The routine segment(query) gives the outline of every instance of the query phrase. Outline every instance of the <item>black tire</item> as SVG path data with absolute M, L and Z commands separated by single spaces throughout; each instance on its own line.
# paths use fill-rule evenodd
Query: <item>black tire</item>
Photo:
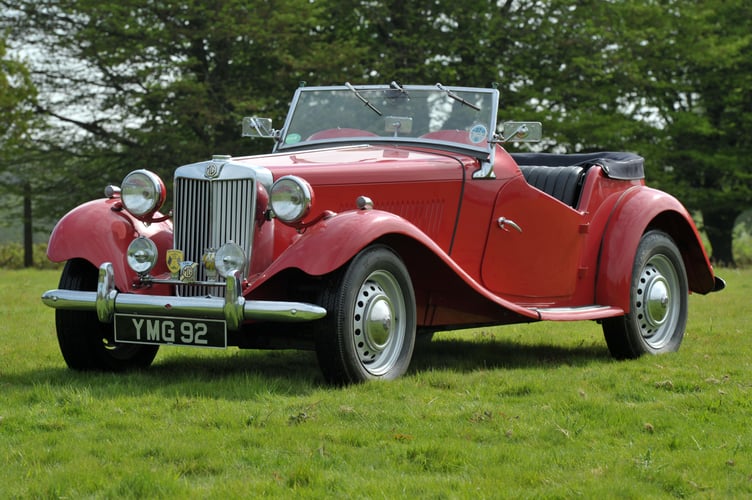
M 654 230 L 646 233 L 639 243 L 632 271 L 629 313 L 621 317 L 604 320 L 603 325 L 604 336 L 610 352 L 615 359 L 633 359 L 645 354 L 659 354 L 677 351 L 683 339 L 686 327 L 688 308 L 688 282 L 683 259 L 674 241 L 664 232 Z
M 328 315 L 317 324 L 316 341 L 316 354 L 325 380 L 329 383 L 341 385 L 372 380 L 390 380 L 402 376 L 409 367 L 415 342 L 416 322 L 416 307 L 413 287 L 404 263 L 390 248 L 380 245 L 374 245 L 363 250 L 342 270 L 332 276 L 320 297 L 320 304 L 327 309 Z
M 56 325 L 58 342 L 64 359 L 69 368 L 81 371 L 97 370 L 102 371 L 122 371 L 130 369 L 148 367 L 154 359 L 158 351 L 158 346 L 114 343 L 113 324 L 100 323 L 95 311 L 76 311 L 56 309 Z M 59 288 L 80 291 L 97 291 L 98 270 L 88 262 L 80 259 L 67 261 L 61 276 Z

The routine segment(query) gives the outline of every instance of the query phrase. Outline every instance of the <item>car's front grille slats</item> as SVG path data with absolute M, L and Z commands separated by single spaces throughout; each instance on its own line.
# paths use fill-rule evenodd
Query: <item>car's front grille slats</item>
M 208 180 L 204 179 L 176 177 L 175 182 L 174 226 L 175 248 L 182 250 L 186 261 L 199 262 L 199 273 L 196 279 L 202 281 L 207 279 L 205 271 L 200 263 L 203 255 L 209 248 L 217 249 L 223 244 L 232 241 L 241 246 L 249 259 L 252 248 L 254 201 L 254 178 Z M 178 286 L 178 294 L 186 296 L 223 295 L 223 288 L 211 286 L 186 286 Z

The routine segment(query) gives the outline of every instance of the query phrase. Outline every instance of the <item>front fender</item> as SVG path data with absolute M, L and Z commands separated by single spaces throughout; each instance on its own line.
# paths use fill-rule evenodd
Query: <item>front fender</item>
M 388 234 L 401 234 L 416 240 L 426 246 L 432 247 L 441 252 L 438 246 L 422 232 L 404 219 L 392 213 L 378 210 L 352 210 L 329 217 L 308 228 L 295 242 L 286 249 L 262 275 L 256 283 L 259 283 L 285 269 L 296 268 L 311 276 L 319 276 L 327 274 L 339 268 L 370 243 Z
M 601 247 L 596 288 L 596 303 L 605 305 L 621 307 L 625 312 L 630 310 L 630 292 L 633 267 L 638 245 L 643 234 L 649 229 L 660 229 L 672 237 L 681 252 L 687 272 L 690 290 L 699 293 L 706 293 L 714 290 L 716 285 L 712 267 L 692 217 L 683 205 L 675 198 L 667 193 L 643 186 L 639 186 L 626 191 L 614 207 L 604 232 Z
M 368 245 L 378 240 L 382 241 L 401 242 L 396 250 L 409 255 L 415 266 L 408 265 L 411 274 L 419 267 L 425 268 L 428 260 L 435 266 L 421 274 L 425 280 L 425 273 L 444 276 L 443 281 L 456 283 L 458 292 L 463 286 L 484 299 L 486 304 L 491 303 L 530 319 L 536 320 L 540 318 L 536 312 L 500 298 L 483 287 L 447 255 L 445 251 L 419 229 L 401 217 L 392 213 L 378 210 L 354 210 L 341 213 L 320 222 L 309 228 L 291 245 L 259 276 L 252 281 L 251 289 L 257 289 L 284 270 L 296 268 L 311 276 L 323 276 L 340 268 Z
M 161 255 L 172 246 L 172 223 L 168 221 L 146 225 L 121 209 L 119 199 L 98 199 L 83 204 L 73 209 L 60 219 L 52 231 L 47 250 L 47 256 L 52 261 L 61 262 L 76 258 L 87 260 L 97 268 L 104 262 L 112 262 L 117 287 L 121 290 L 128 290 L 135 275 L 127 265 L 126 256 L 128 246 L 134 238 L 142 235 L 151 238 L 157 246 Z M 164 259 L 160 259 L 153 272 L 158 273 L 167 271 Z

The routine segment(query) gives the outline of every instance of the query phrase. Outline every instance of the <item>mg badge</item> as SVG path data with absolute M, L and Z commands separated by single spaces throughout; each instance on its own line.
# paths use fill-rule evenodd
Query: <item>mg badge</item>
M 205 169 L 204 176 L 208 179 L 214 179 L 218 177 L 221 169 L 221 165 L 212 162 L 207 165 Z
M 172 278 L 177 279 L 179 275 L 180 269 L 180 265 L 184 258 L 184 254 L 182 250 L 176 249 L 169 249 L 166 253 L 166 263 L 169 270 Z
M 186 283 L 192 283 L 196 281 L 198 265 L 198 263 L 188 261 L 180 262 L 180 274 L 179 278 L 181 282 Z

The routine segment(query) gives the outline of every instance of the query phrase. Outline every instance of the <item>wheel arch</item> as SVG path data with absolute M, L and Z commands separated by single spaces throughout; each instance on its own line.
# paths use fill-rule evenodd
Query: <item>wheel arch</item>
M 704 294 L 713 291 L 715 287 L 715 278 L 712 266 L 701 239 L 692 219 L 688 220 L 679 213 L 672 211 L 667 211 L 659 214 L 652 220 L 646 231 L 654 229 L 661 230 L 670 236 L 680 249 L 687 273 L 689 289 L 693 292 Z
M 716 290 L 716 281 L 711 264 L 691 215 L 681 203 L 673 197 L 663 192 L 645 187 L 638 187 L 627 191 L 613 209 L 602 240 L 598 266 L 598 278 L 596 284 L 596 303 L 621 307 L 627 312 L 629 308 L 630 285 L 633 265 L 639 243 L 643 235 L 652 230 L 660 230 L 672 238 L 680 250 L 687 274 L 690 291 L 703 294 Z

